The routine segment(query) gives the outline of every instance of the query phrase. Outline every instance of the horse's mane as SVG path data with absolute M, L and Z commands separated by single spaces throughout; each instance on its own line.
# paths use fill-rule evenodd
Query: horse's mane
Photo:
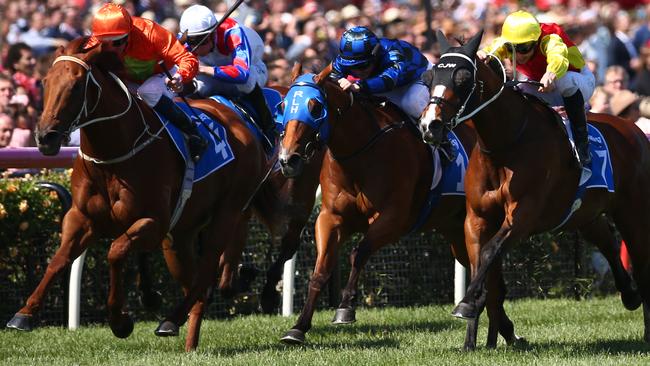
M 82 54 L 84 59 L 89 63 L 95 66 L 105 72 L 122 73 L 124 70 L 124 64 L 116 53 L 112 52 L 103 52 L 101 43 L 97 43 L 93 44 L 90 37 L 84 36 L 72 40 L 65 48 L 61 47 L 59 51 L 60 54 L 69 55 Z

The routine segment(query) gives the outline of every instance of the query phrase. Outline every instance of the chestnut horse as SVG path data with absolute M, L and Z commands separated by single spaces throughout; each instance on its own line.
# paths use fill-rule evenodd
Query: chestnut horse
M 512 88 L 515 82 L 507 81 L 502 63 L 497 72 L 487 64 L 476 61 L 476 53 L 482 37 L 482 31 L 461 47 L 451 47 L 443 34 L 438 32 L 442 55 L 432 77 L 432 98 L 419 123 L 427 141 L 435 143 L 441 127 L 452 128 L 462 120 L 471 117 L 478 134 L 478 142 L 473 151 L 466 177 L 467 213 L 465 224 L 465 238 L 472 269 L 472 279 L 465 297 L 453 311 L 453 315 L 476 322 L 485 304 L 494 301 L 503 303 L 505 290 L 501 270 L 501 257 L 508 248 L 533 234 L 553 230 L 579 230 L 585 239 L 596 245 L 608 260 L 625 308 L 632 310 L 644 305 L 645 340 L 650 342 L 650 233 L 647 229 L 650 219 L 650 145 L 644 135 L 633 123 L 603 114 L 589 114 L 589 121 L 603 136 L 611 157 L 603 158 L 605 150 L 591 153 L 594 159 L 603 161 L 603 171 L 611 160 L 614 188 L 593 188 L 578 190 L 581 171 L 576 169 L 575 158 L 567 134 L 558 114 L 537 99 L 528 97 Z M 621 264 L 616 239 L 608 224 L 608 217 L 613 220 L 626 243 L 633 263 L 632 276 L 639 290 L 634 290 L 630 277 Z M 491 329 L 488 333 L 488 346 L 496 347 L 497 335 Z M 498 325 L 499 329 L 509 329 L 514 334 L 512 322 Z M 594 137 L 589 144 L 601 143 L 601 137 Z M 499 60 L 492 59 L 491 66 Z M 599 169 L 592 174 L 601 174 Z
M 331 275 L 341 246 L 352 233 L 363 233 L 364 237 L 350 253 L 351 272 L 333 323 L 349 323 L 355 320 L 355 305 L 359 275 L 369 257 L 379 249 L 414 230 L 428 230 L 435 228 L 452 243 L 452 251 L 462 263 L 468 263 L 463 243 L 463 220 L 465 212 L 465 200 L 463 195 L 442 195 L 425 216 L 421 214 L 429 201 L 434 172 L 432 155 L 416 129 L 395 107 L 379 107 L 360 96 L 343 91 L 336 82 L 328 78 L 331 65 L 317 75 L 309 74 L 300 75 L 299 68 L 294 69 L 294 81 L 279 111 L 283 116 L 285 131 L 281 146 L 280 163 L 285 174 L 292 176 L 298 174 L 303 161 L 307 159 L 314 146 L 324 142 L 329 149 L 324 158 L 320 178 L 322 193 L 322 207 L 316 222 L 315 233 L 317 256 L 315 268 L 310 280 L 307 300 L 295 325 L 282 337 L 281 341 L 292 344 L 302 344 L 310 327 L 318 296 Z M 466 152 L 476 142 L 472 128 L 465 127 L 457 131 Z M 455 164 L 464 164 L 461 157 Z
M 84 50 L 85 38 L 80 38 L 57 51 L 55 60 L 44 79 L 44 109 L 36 132 L 39 149 L 45 156 L 58 153 L 63 140 L 76 128 L 81 128 L 80 156 L 75 160 L 71 181 L 73 204 L 63 220 L 61 245 L 52 259 L 43 278 L 24 306 L 6 326 L 26 330 L 31 328 L 30 320 L 42 305 L 43 298 L 54 277 L 62 273 L 85 249 L 99 238 L 113 238 L 108 255 L 110 282 L 108 301 L 108 321 L 114 335 L 120 338 L 128 337 L 133 329 L 133 322 L 125 309 L 123 267 L 127 255 L 132 252 L 153 250 L 161 246 L 170 271 L 183 287 L 185 297 L 156 329 L 157 335 L 174 335 L 190 315 L 185 347 L 187 351 L 197 347 L 201 320 L 209 293 L 220 271 L 219 289 L 226 291 L 231 288 L 242 250 L 241 245 L 250 211 L 245 206 L 264 177 L 268 165 L 262 146 L 235 113 L 213 101 L 200 99 L 192 103 L 213 116 L 225 129 L 218 146 L 227 141 L 235 158 L 222 167 L 194 183 L 191 194 L 175 224 L 171 227 L 177 202 L 182 192 L 185 163 L 160 121 L 144 103 L 130 94 L 124 84 L 110 71 L 122 66 L 114 53 L 102 52 L 101 45 Z M 201 249 L 196 264 L 194 249 L 195 241 Z M 211 149 L 217 150 L 216 138 L 212 137 Z

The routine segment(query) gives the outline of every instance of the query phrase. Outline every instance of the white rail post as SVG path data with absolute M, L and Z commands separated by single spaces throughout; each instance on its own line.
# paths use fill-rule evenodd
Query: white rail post
M 455 259 L 454 274 L 454 303 L 458 305 L 465 295 L 466 291 L 466 268 L 459 262 Z
M 287 317 L 291 316 L 293 313 L 294 280 L 295 276 L 295 269 L 296 253 L 294 256 L 284 264 L 283 283 L 282 312 L 282 316 Z
M 82 272 L 86 254 L 86 250 L 72 263 L 69 284 L 69 290 L 68 323 L 68 328 L 71 330 L 77 329 L 80 324 L 80 306 L 81 286 Z

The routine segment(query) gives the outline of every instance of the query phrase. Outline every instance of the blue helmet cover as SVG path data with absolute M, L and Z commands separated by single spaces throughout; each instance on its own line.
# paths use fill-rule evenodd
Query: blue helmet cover
M 329 124 L 327 120 L 328 113 L 326 99 L 322 88 L 313 81 L 314 74 L 308 73 L 300 76 L 293 82 L 285 97 L 285 107 L 282 116 L 283 129 L 286 128 L 286 124 L 292 120 L 296 120 L 311 127 L 319 133 L 321 140 L 326 142 L 329 136 Z M 314 99 L 323 105 L 321 116 L 313 116 L 309 109 L 309 100 Z

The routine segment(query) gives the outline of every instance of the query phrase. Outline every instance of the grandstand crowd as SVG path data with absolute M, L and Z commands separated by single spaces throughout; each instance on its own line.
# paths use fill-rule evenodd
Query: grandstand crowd
M 487 43 L 497 35 L 506 16 L 519 8 L 535 13 L 540 22 L 553 22 L 561 25 L 579 48 L 596 77 L 598 87 L 590 101 L 592 111 L 609 113 L 634 120 L 650 137 L 650 6 L 638 1 L 629 1 L 538 0 L 534 2 L 523 2 L 499 0 L 433 0 L 428 4 L 421 0 L 319 0 L 247 0 L 234 12 L 233 18 L 257 31 L 265 43 L 265 59 L 269 72 L 269 84 L 289 85 L 290 70 L 294 61 L 301 60 L 306 71 L 319 71 L 338 54 L 338 41 L 345 30 L 355 25 L 367 26 L 380 36 L 405 40 L 419 48 L 431 62 L 436 63 L 439 52 L 432 33 L 439 28 L 449 37 L 467 39 L 481 29 L 485 29 L 483 44 Z M 0 147 L 34 146 L 33 129 L 41 108 L 41 80 L 53 61 L 53 50 L 77 37 L 89 34 L 91 16 L 106 1 L 96 0 L 0 0 L 0 56 Z M 153 20 L 174 33 L 179 33 L 179 18 L 183 11 L 193 4 L 205 4 L 220 17 L 234 1 L 160 0 L 115 0 L 132 14 Z M 430 3 L 431 7 L 429 15 L 426 9 Z

